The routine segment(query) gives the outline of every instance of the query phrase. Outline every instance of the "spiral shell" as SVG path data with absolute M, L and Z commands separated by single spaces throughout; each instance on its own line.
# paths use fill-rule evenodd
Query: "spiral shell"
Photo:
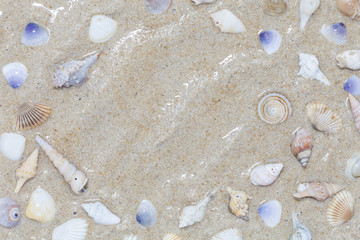
M 297 199 L 302 199 L 300 198 L 310 197 L 314 198 L 319 201 L 324 201 L 328 198 L 331 197 L 343 189 L 344 189 L 344 186 L 331 183 L 323 182 L 310 182 L 312 183 L 307 183 L 299 184 L 299 186 L 297 190 L 298 192 L 292 195 Z
M 285 121 L 291 114 L 292 108 L 291 110 L 291 105 L 288 99 L 284 96 L 280 94 L 276 93 L 270 93 L 266 95 L 260 100 L 260 101 L 258 105 L 258 114 L 261 120 L 269 124 L 279 124 Z
M 286 3 L 282 0 L 267 0 L 264 7 L 264 13 L 268 15 L 275 16 L 279 15 L 286 11 L 287 7 Z
M 359 153 L 355 153 L 347 162 L 347 163 L 345 171 L 346 176 L 350 179 L 354 179 L 356 177 L 360 177 L 360 155 Z
M 20 207 L 18 203 L 12 199 L 6 197 L 0 199 L 0 225 L 4 226 L 5 227 L 10 228 L 14 227 L 18 225 L 21 219 L 21 216 Z
M 17 193 L 18 193 L 21 188 L 25 183 L 28 180 L 34 177 L 36 174 L 38 162 L 38 148 L 36 148 L 28 158 L 16 171 L 17 184 L 15 189 L 14 192 Z
M 313 140 L 311 136 L 310 132 L 302 128 L 301 128 L 297 130 L 290 146 L 292 152 L 302 166 L 305 167 L 308 165 L 308 161 L 313 147 Z
M 297 216 L 294 212 L 292 215 L 293 227 L 293 233 L 290 238 L 289 240 L 311 240 L 312 238 L 312 237 L 311 233 L 307 227 L 301 224 L 300 223 L 297 218 Z
M 248 214 L 248 210 L 249 208 L 248 203 L 251 197 L 246 193 L 242 191 L 237 191 L 233 190 L 229 187 L 228 186 L 227 190 L 230 196 L 229 207 L 230 211 L 237 217 L 243 218 L 244 220 L 248 221 L 249 219 Z
M 360 132 L 360 103 L 353 95 L 349 94 L 349 103 L 351 110 L 352 111 L 356 129 Z
M 335 226 L 337 226 L 348 221 L 352 218 L 353 214 L 353 211 L 354 199 L 349 191 L 344 190 L 336 195 L 330 202 L 327 211 L 327 219 L 330 225 Z
M 266 186 L 272 184 L 278 177 L 281 172 L 283 167 L 283 166 L 282 162 L 278 164 L 272 164 L 260 165 L 255 168 L 254 169 L 251 173 L 250 179 L 253 184 L 256 185 Z
M 319 131 L 333 133 L 337 132 L 340 128 L 342 124 L 340 118 L 329 108 L 324 104 L 320 103 L 311 103 L 307 105 L 307 116 L 310 121 L 315 129 Z

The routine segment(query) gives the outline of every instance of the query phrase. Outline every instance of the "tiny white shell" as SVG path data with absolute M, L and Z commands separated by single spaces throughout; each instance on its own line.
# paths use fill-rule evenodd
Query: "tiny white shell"
M 305 27 L 311 16 L 318 8 L 320 4 L 320 0 L 301 0 L 300 5 L 300 29 L 304 31 Z
M 274 227 L 280 222 L 281 216 L 282 211 L 280 203 L 276 200 L 270 200 L 270 201 L 263 203 L 258 209 L 258 213 L 264 222 L 266 226 L 273 228 Z
M 319 67 L 319 63 L 317 59 L 314 55 L 304 53 L 300 53 L 299 56 L 299 62 L 300 70 L 297 75 L 300 75 L 305 78 L 313 80 L 314 79 L 318 80 L 326 85 L 330 85 L 330 82 L 320 70 Z
M 341 53 L 336 56 L 337 64 L 340 68 L 347 68 L 353 70 L 359 70 L 360 68 L 360 50 L 348 50 Z
M 283 168 L 283 164 L 281 163 L 277 163 L 279 164 L 272 164 L 260 165 L 254 168 L 252 172 L 251 173 L 250 179 L 252 183 L 252 184 L 256 185 L 265 186 L 272 184 L 277 179 Z
M 191 0 L 195 5 L 206 4 L 212 3 L 216 1 L 217 0 Z
M 217 12 L 212 13 L 210 16 L 215 24 L 215 26 L 219 28 L 221 32 L 230 33 L 239 33 L 246 32 L 246 29 L 242 22 L 233 13 L 226 9 L 224 9 Z
M 88 225 L 86 221 L 87 220 L 85 220 L 81 218 L 74 218 L 67 221 L 53 230 L 52 236 L 52 240 L 84 240 L 86 237 Z
M 26 141 L 25 137 L 15 133 L 3 133 L 0 138 L 0 150 L 4 156 L 12 161 L 17 161 L 21 158 L 25 148 L 25 141 Z
M 240 231 L 237 229 L 230 228 L 230 229 L 223 230 L 223 231 L 217 234 L 210 239 L 212 240 L 242 240 Z
M 120 222 L 120 218 L 111 212 L 105 205 L 100 202 L 94 202 L 96 203 L 81 204 L 82 208 L 87 212 L 89 216 L 93 218 L 96 223 L 104 225 L 112 225 L 117 224 Z
M 114 20 L 106 16 L 102 15 L 96 15 L 92 17 L 89 30 L 89 37 L 92 42 L 96 43 L 100 43 L 105 42 L 111 39 L 115 33 L 117 28 L 117 22 Z
M 52 220 L 55 216 L 56 210 L 55 202 L 53 198 L 48 192 L 43 189 L 39 187 L 37 189 L 33 191 L 29 200 L 29 202 L 27 206 L 25 214 L 27 218 L 33 219 L 42 223 L 48 222 Z

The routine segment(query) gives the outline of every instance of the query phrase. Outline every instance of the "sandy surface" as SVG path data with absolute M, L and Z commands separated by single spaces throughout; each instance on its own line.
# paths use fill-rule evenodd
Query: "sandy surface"
M 178 233 L 183 239 L 208 239 L 217 232 L 232 227 L 240 229 L 244 239 L 288 239 L 292 232 L 291 212 L 300 213 L 299 220 L 311 230 L 314 239 L 359 239 L 359 202 L 358 180 L 348 180 L 344 173 L 346 161 L 359 149 L 360 137 L 355 128 L 350 110 L 346 104 L 347 95 L 342 88 L 344 81 L 354 73 L 336 66 L 335 55 L 343 50 L 356 49 L 360 44 L 358 23 L 342 16 L 336 9 L 333 1 L 323 1 L 303 32 L 299 30 L 299 1 L 288 1 L 288 11 L 280 17 L 264 16 L 261 1 L 219 1 L 210 5 L 194 6 L 187 0 L 173 1 L 168 11 L 161 15 L 149 15 L 141 0 L 85 1 L 79 0 L 59 1 L 18 1 L 2 0 L 0 4 L 1 66 L 14 61 L 22 62 L 29 70 L 27 82 L 17 89 L 12 89 L 1 74 L 0 133 L 15 131 L 13 121 L 18 106 L 24 102 L 43 103 L 53 107 L 51 118 L 41 127 L 20 133 L 27 138 L 25 153 L 19 162 L 13 162 L 0 155 L 1 197 L 10 197 L 19 202 L 23 214 L 32 191 L 39 185 L 48 191 L 56 200 L 57 212 L 55 219 L 49 223 L 41 224 L 23 216 L 20 225 L 12 229 L 0 228 L 0 239 L 51 239 L 52 229 L 75 216 L 85 218 L 90 226 L 87 239 L 121 239 L 133 232 L 140 239 L 160 239 L 168 232 Z M 35 135 L 39 134 L 85 172 L 89 179 L 88 191 L 79 197 L 74 194 L 44 153 L 40 151 L 38 175 L 24 186 L 19 194 L 12 193 L 16 183 L 14 171 L 36 146 Z M 327 223 L 326 214 L 329 199 L 323 203 L 311 199 L 295 200 L 292 196 L 299 183 L 315 180 L 326 181 L 345 185 L 355 198 L 355 214 L 350 222 L 333 228 Z M 52 80 L 58 66 L 68 61 L 81 59 L 87 54 L 99 50 L 104 51 L 97 63 L 90 69 L 88 79 L 82 86 L 65 89 L 52 89 Z M 279 125 L 267 125 L 258 118 L 256 110 L 260 95 L 266 91 L 275 91 L 286 95 L 292 103 L 293 113 L 287 121 Z M 315 131 L 305 117 L 305 105 L 314 101 L 324 102 L 342 118 L 343 126 L 337 134 L 326 134 Z M 304 170 L 292 155 L 289 148 L 292 132 L 300 126 L 312 131 L 315 144 L 308 168 Z M 205 218 L 202 222 L 185 229 L 178 229 L 178 219 L 183 208 L 204 198 L 205 194 L 215 188 L 219 189 L 214 200 L 210 202 Z M 103 13 L 119 22 L 118 32 L 107 43 L 95 44 L 89 41 L 88 32 L 91 16 Z M 249 179 L 249 168 L 258 163 L 282 162 L 285 166 L 278 180 L 269 187 L 252 186 Z M 246 34 L 221 34 L 209 18 L 210 12 L 228 8 L 242 20 L 247 29 Z M 83 202 L 99 199 L 121 218 L 121 224 L 114 226 L 98 226 L 80 207 Z M 298 52 L 312 53 L 318 57 L 321 69 L 331 82 L 330 86 L 298 76 Z M 237 190 L 243 190 L 253 197 L 250 202 L 250 221 L 238 219 L 228 211 L 227 186 Z M 33 48 L 24 46 L 20 40 L 23 29 L 31 20 L 49 28 L 52 36 L 47 44 Z M 280 224 L 272 229 L 265 226 L 257 213 L 260 202 L 276 198 L 284 208 Z M 348 43 L 342 47 L 326 41 L 319 31 L 323 24 L 343 21 L 348 28 Z M 270 56 L 264 53 L 257 36 L 261 29 L 277 29 L 283 37 L 283 44 L 278 52 Z M 158 212 L 158 222 L 154 227 L 144 228 L 136 222 L 135 217 L 139 202 L 144 199 L 151 200 Z

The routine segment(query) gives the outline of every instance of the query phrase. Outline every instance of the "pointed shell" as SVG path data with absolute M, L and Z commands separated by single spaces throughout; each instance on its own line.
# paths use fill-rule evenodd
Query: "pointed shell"
M 97 224 L 108 225 L 112 225 L 117 224 L 120 222 L 120 218 L 111 212 L 105 205 L 100 202 L 94 202 L 96 203 L 91 203 L 83 204 L 81 205 L 83 209 L 87 212 L 90 217 L 92 217 Z
M 299 53 L 299 62 L 300 70 L 297 74 L 307 79 L 311 79 L 311 80 L 315 79 L 318 80 L 326 85 L 330 85 L 329 81 L 319 68 L 319 63 L 315 55 L 303 53 Z
M 17 183 L 16 187 L 14 191 L 16 193 L 18 193 L 21 188 L 25 183 L 28 180 L 34 177 L 36 174 L 38 163 L 38 148 L 36 148 L 27 159 L 15 172 L 16 173 Z
M 341 119 L 329 108 L 324 104 L 318 103 L 311 103 L 307 105 L 307 116 L 310 121 L 315 129 L 319 131 L 331 133 L 333 133 L 337 132 L 340 128 L 342 124 L 341 123 Z
M 345 171 L 346 176 L 350 179 L 354 179 L 356 177 L 360 177 L 360 155 L 359 153 L 355 153 L 347 162 L 347 163 Z
M 350 94 L 349 95 L 349 103 L 353 116 L 354 122 L 355 120 L 355 125 L 356 129 L 360 132 L 360 103 L 355 97 Z
M 258 209 L 258 213 L 264 222 L 266 226 L 273 228 L 274 227 L 280 222 L 282 210 L 280 203 L 276 200 L 271 200 L 262 204 Z
M 17 226 L 19 223 L 21 219 L 20 205 L 14 200 L 6 197 L 0 199 L 0 225 L 1 225 L 7 228 L 11 228 Z
M 84 240 L 86 237 L 87 232 L 88 228 L 88 224 L 87 224 L 86 220 L 85 220 L 81 218 L 74 218 L 67 221 L 61 225 L 55 228 L 52 233 L 52 240 Z
M 219 28 L 221 32 L 228 33 L 239 33 L 246 32 L 246 29 L 244 25 L 239 18 L 235 16 L 232 12 L 226 9 L 224 9 L 217 12 L 212 13 L 210 16 L 213 21 L 215 25 L 215 26 Z
M 353 210 L 354 200 L 350 192 L 344 190 L 336 195 L 330 202 L 327 211 L 327 219 L 330 225 L 335 226 L 337 226 L 348 221 L 352 218 L 353 214 Z
M 308 165 L 308 161 L 313 147 L 313 140 L 310 132 L 303 128 L 299 128 L 296 132 L 291 144 L 290 145 L 291 151 L 296 158 L 297 156 L 297 159 L 302 166 L 305 167 Z
M 23 103 L 25 104 L 20 105 L 19 108 L 16 118 L 16 123 L 15 123 L 17 131 L 18 130 L 26 130 L 34 128 L 41 125 L 50 117 L 51 109 L 51 108 L 45 105 L 41 104 Z
M 162 240 L 181 240 L 181 239 L 178 235 L 171 233 L 166 235 L 165 235 Z
M 272 184 L 277 179 L 283 168 L 283 164 L 281 163 L 277 163 L 279 164 L 273 164 L 259 165 L 252 170 L 250 178 L 252 184 L 256 185 L 265 186 Z
M 290 238 L 289 240 L 311 240 L 312 238 L 312 237 L 311 233 L 307 227 L 301 224 L 300 223 L 297 218 L 297 216 L 294 212 L 292 215 L 293 225 L 293 233 Z
M 242 240 L 240 231 L 237 229 L 230 228 L 230 229 L 223 230 L 223 231 L 217 234 L 210 239 L 212 240 Z
M 248 221 L 249 219 L 248 214 L 248 210 L 249 208 L 248 203 L 251 197 L 246 193 L 242 191 L 234 191 L 229 186 L 227 190 L 230 196 L 229 206 L 229 210 L 237 217 L 243 218 L 244 220 Z
M 155 225 L 157 221 L 157 213 L 155 208 L 151 202 L 147 200 L 144 200 L 141 202 L 136 215 L 136 219 L 138 223 L 146 227 L 150 227 Z
M 314 198 L 319 201 L 324 201 L 328 198 L 331 197 L 343 189 L 344 189 L 344 186 L 331 183 L 323 182 L 310 182 L 312 183 L 308 183 L 300 184 L 298 188 L 298 192 L 294 194 L 293 193 L 294 198 L 299 199 L 307 197 L 311 197 Z
M 304 30 L 307 23 L 314 12 L 318 9 L 320 4 L 320 0 L 301 0 L 300 3 L 300 29 L 303 30 Z
M 290 102 L 286 97 L 278 93 L 269 93 L 262 98 L 258 104 L 258 114 L 261 120 L 269 124 L 279 124 L 285 121 L 291 114 L 292 110 Z
M 275 16 L 279 15 L 286 11 L 287 7 L 286 3 L 282 0 L 266 0 L 266 2 L 264 8 L 264 13 L 268 15 Z
M 360 68 L 360 50 L 348 50 L 336 55 L 337 65 L 341 68 L 347 68 L 353 70 L 359 70 Z
M 353 18 L 357 17 L 359 13 L 359 7 L 358 0 L 337 0 L 336 3 L 337 8 L 340 12 L 346 16 Z
M 55 202 L 53 198 L 48 192 L 43 189 L 39 187 L 37 189 L 33 191 L 29 200 L 26 210 L 25 214 L 27 218 L 33 219 L 42 223 L 49 222 L 55 217 L 56 209 Z

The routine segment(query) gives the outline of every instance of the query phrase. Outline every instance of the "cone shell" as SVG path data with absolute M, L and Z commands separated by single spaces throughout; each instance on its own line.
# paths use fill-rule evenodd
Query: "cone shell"
M 337 132 L 340 128 L 342 124 L 341 123 L 341 119 L 329 108 L 324 104 L 320 103 L 311 103 L 307 105 L 307 116 L 310 121 L 315 129 L 319 131 L 331 133 L 333 133 Z
M 16 193 L 18 193 L 21 188 L 25 183 L 28 180 L 34 177 L 36 174 L 38 163 L 38 148 L 36 148 L 24 163 L 15 171 L 16 173 L 17 183 L 16 187 L 14 191 Z
M 242 191 L 238 191 L 232 190 L 229 186 L 227 190 L 230 195 L 229 208 L 229 210 L 237 217 L 238 217 L 242 218 L 247 221 L 249 220 L 248 214 L 248 210 L 249 208 L 248 203 L 251 197 L 246 193 Z
M 353 210 L 354 200 L 350 192 L 348 191 L 343 191 L 339 193 L 330 201 L 330 202 L 329 206 L 327 210 L 327 219 L 330 225 L 335 226 L 337 226 L 348 221 L 352 218 L 353 214 Z
M 282 0 L 266 0 L 266 2 L 264 8 L 264 13 L 268 14 L 266 15 L 276 16 L 282 14 L 287 8 L 287 7 L 286 3 Z
M 351 110 L 352 111 L 356 129 L 360 132 L 360 103 L 353 95 L 349 94 L 349 103 Z
M 323 182 L 310 182 L 312 183 L 308 183 L 300 184 L 298 188 L 298 193 L 293 194 L 294 198 L 299 199 L 307 197 L 311 197 L 314 198 L 319 201 L 324 201 L 328 198 L 331 197 L 343 189 L 344 189 L 344 186 L 339 185 L 331 183 Z
M 165 235 L 162 240 L 181 240 L 181 239 L 178 235 L 171 233 L 166 235 Z
M 296 131 L 296 132 L 291 144 L 290 145 L 291 151 L 296 158 L 303 167 L 307 167 L 309 158 L 310 157 L 313 146 L 313 140 L 311 136 L 311 133 L 305 129 L 301 128 Z
M 211 240 L 242 240 L 240 231 L 238 229 L 234 229 L 233 228 L 229 229 L 226 229 L 212 237 Z
M 52 240 L 84 240 L 86 237 L 88 225 L 86 221 L 87 220 L 85 220 L 81 218 L 74 218 L 67 221 L 53 230 L 52 236 Z
M 337 0 L 336 3 L 337 8 L 340 12 L 346 16 L 353 18 L 357 17 L 359 12 L 359 7 L 358 0 Z
M 16 123 L 15 123 L 17 131 L 18 130 L 26 130 L 31 129 L 37 127 L 41 125 L 50 117 L 51 109 L 51 108 L 45 105 L 41 104 L 23 103 L 25 104 L 20 105 L 16 118 Z
M 272 164 L 260 165 L 254 168 L 254 169 L 251 173 L 250 179 L 253 184 L 256 185 L 266 186 L 272 184 L 278 177 L 282 170 L 283 166 L 284 165 L 280 163 L 278 164 Z

